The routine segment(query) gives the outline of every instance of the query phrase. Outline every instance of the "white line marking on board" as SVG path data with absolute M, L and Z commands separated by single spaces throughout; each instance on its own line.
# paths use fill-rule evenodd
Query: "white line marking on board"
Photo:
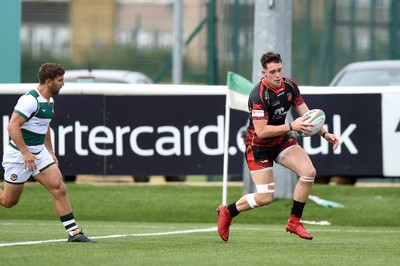
M 217 227 L 211 227 L 213 228 L 200 229 L 196 229 L 177 231 L 164 232 L 148 233 L 126 234 L 107 235 L 105 236 L 90 237 L 90 238 L 95 239 L 119 238 L 124 237 L 134 237 L 155 236 L 171 235 L 182 234 L 199 233 L 206 232 L 210 232 L 217 231 Z M 21 245 L 32 245 L 45 243 L 66 242 L 66 239 L 55 239 L 51 240 L 29 241 L 24 242 L 2 243 L 0 243 L 0 247 L 18 246 Z

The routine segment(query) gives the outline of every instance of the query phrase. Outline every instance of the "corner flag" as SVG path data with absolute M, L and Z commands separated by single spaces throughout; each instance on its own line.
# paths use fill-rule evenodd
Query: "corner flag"
M 250 93 L 254 86 L 250 81 L 239 75 L 232 72 L 228 72 L 227 77 L 228 94 L 227 95 L 227 104 L 230 108 L 238 110 L 248 112 L 248 97 Z
M 228 175 L 229 139 L 230 117 L 230 109 L 236 109 L 236 110 L 248 112 L 248 98 L 250 93 L 253 88 L 253 84 L 249 81 L 243 77 L 239 75 L 232 72 L 228 72 L 227 77 L 227 87 L 228 87 L 226 99 L 225 118 L 225 126 L 224 149 L 223 174 L 223 183 L 222 204 L 226 204 L 227 200 L 227 187 Z

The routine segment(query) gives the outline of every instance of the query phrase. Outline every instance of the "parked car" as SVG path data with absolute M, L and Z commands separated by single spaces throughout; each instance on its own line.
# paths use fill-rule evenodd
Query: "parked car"
M 341 70 L 340 70 L 330 83 L 329 86 L 396 86 L 400 86 L 400 60 L 377 60 L 375 61 L 364 61 L 351 63 L 346 66 Z
M 81 83 L 116 83 L 139 84 L 152 84 L 153 82 L 149 77 L 142 73 L 138 72 L 119 70 L 97 69 L 81 69 L 77 70 L 66 70 L 64 77 L 64 82 Z M 182 175 L 178 176 L 165 176 L 166 182 L 181 182 L 186 180 L 186 176 Z M 134 175 L 134 182 L 150 182 L 150 176 L 144 175 Z M 76 176 L 64 176 L 65 181 L 76 181 Z
M 90 83 L 121 83 L 144 84 L 149 84 L 154 83 L 149 77 L 142 73 L 129 71 L 119 70 L 94 69 L 93 70 L 87 69 L 81 69 L 79 70 L 66 70 L 64 77 L 65 82 Z
M 351 86 L 358 86 L 365 87 L 378 86 L 400 86 L 400 60 L 376 60 L 372 61 L 363 61 L 350 63 L 340 70 L 332 80 L 329 85 L 330 86 L 338 87 Z M 355 184 L 357 177 L 335 176 L 335 182 L 339 184 Z

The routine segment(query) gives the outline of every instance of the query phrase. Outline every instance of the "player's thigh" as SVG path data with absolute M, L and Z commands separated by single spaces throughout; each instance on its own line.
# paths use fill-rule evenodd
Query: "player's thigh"
M 272 168 L 267 168 L 259 170 L 255 171 L 252 171 L 250 172 L 252 177 L 253 182 L 257 185 L 262 185 L 269 184 L 274 182 L 274 177 L 273 173 Z
M 42 184 L 44 186 L 49 190 L 51 191 L 53 190 L 57 190 L 64 186 L 64 184 L 62 180 L 62 175 L 57 165 L 56 164 L 52 164 L 46 169 L 38 174 L 34 176 L 35 180 Z
M 296 173 L 297 175 L 302 176 L 315 176 L 315 169 L 309 156 L 301 146 L 297 145 L 292 145 L 294 146 L 290 146 L 281 159 L 280 164 L 287 168 L 288 168 Z

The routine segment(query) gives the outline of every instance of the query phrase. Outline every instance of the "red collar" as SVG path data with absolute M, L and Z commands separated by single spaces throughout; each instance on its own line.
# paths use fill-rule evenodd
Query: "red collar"
M 284 89 L 284 83 L 282 80 L 280 87 L 276 88 L 270 85 L 266 79 L 265 76 L 262 80 L 262 84 L 272 91 L 276 94 L 277 94 L 281 93 Z

